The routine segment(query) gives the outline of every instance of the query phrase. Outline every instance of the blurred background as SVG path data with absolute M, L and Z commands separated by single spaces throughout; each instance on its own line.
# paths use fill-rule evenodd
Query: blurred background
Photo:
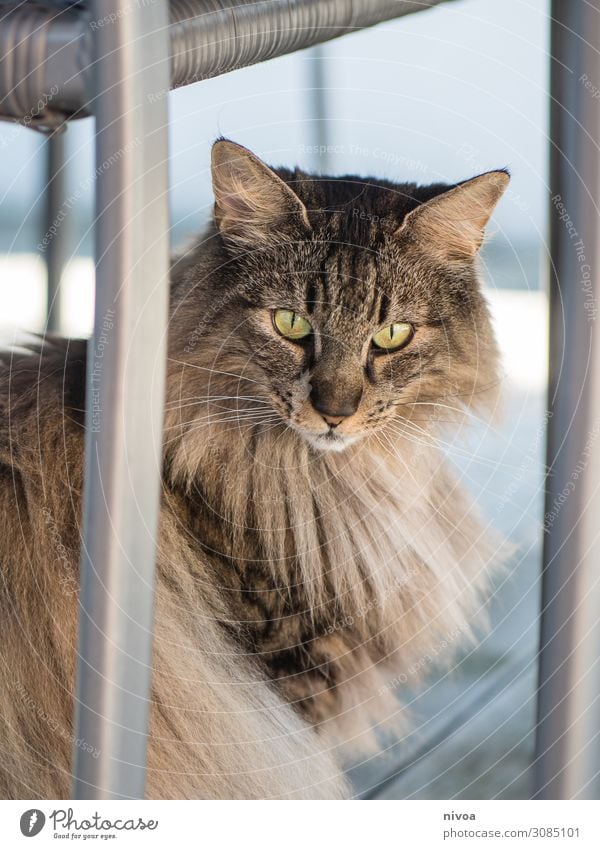
M 531 791 L 529 768 L 533 755 L 540 571 L 546 367 L 546 239 L 549 9 L 547 0 L 460 0 L 320 47 L 200 83 L 170 94 L 172 244 L 177 247 L 200 230 L 212 211 L 208 152 L 216 136 L 223 135 L 248 146 L 272 165 L 299 166 L 318 173 L 355 174 L 422 183 L 461 180 L 492 168 L 509 166 L 513 182 L 494 218 L 482 257 L 486 290 L 504 359 L 505 419 L 492 427 L 479 422 L 447 437 L 447 448 L 465 485 L 474 492 L 489 523 L 511 538 L 517 551 L 507 572 L 496 579 L 491 608 L 492 628 L 477 649 L 457 657 L 450 673 L 440 674 L 432 662 L 427 686 L 412 690 L 410 677 L 399 696 L 410 705 L 415 725 L 405 740 L 385 742 L 383 752 L 352 766 L 349 772 L 359 795 L 369 798 L 527 798 Z M 0 337 L 5 343 L 22 331 L 44 331 L 47 316 L 46 269 L 49 224 L 46 220 L 47 138 L 12 124 L 0 124 Z M 66 335 L 87 336 L 93 320 L 93 224 L 94 172 L 92 119 L 71 123 L 64 138 L 66 157 L 63 198 L 52 220 L 67 248 L 68 260 L 61 283 L 59 326 Z

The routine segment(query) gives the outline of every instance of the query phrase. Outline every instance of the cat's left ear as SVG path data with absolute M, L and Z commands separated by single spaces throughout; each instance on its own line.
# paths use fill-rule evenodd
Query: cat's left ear
M 510 177 L 506 171 L 500 170 L 485 173 L 462 183 L 422 204 L 407 214 L 401 226 L 396 232 L 398 236 L 405 236 L 420 243 L 428 250 L 435 252 L 444 260 L 467 260 L 472 258 L 482 244 L 484 229 L 497 203 L 507 187 Z
M 215 217 L 218 228 L 226 241 L 242 247 L 249 248 L 272 238 L 297 231 L 299 227 L 305 230 L 311 229 L 305 206 L 289 186 L 271 169 L 245 147 L 222 138 L 214 144 L 212 150 L 212 179 L 215 198 Z

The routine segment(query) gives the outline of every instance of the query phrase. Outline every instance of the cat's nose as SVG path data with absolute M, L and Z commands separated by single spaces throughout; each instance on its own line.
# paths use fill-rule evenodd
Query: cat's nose
M 362 397 L 363 389 L 363 372 L 356 366 L 353 359 L 344 361 L 343 357 L 335 351 L 328 357 L 321 356 L 310 377 L 310 401 L 315 411 L 320 414 L 330 427 L 337 427 L 345 419 L 356 413 Z
M 334 405 L 321 400 L 313 394 L 313 397 L 311 398 L 314 409 L 319 412 L 326 423 L 333 428 L 337 427 L 342 421 L 355 413 L 358 405 L 354 403 L 338 404 Z
M 345 416 L 334 416 L 323 414 L 322 413 L 322 417 L 329 426 L 333 428 L 337 427 L 340 423 L 344 420 Z

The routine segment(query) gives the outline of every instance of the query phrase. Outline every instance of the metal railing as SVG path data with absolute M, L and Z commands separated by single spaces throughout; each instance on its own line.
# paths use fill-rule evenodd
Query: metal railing
M 95 237 L 96 287 L 94 332 L 88 351 L 86 457 L 75 738 L 90 740 L 101 753 L 95 760 L 81 747 L 74 746 L 74 798 L 142 797 L 144 792 L 146 747 L 151 677 L 155 546 L 159 508 L 169 283 L 167 100 L 148 96 L 169 86 L 167 11 L 165 3 L 155 2 L 148 6 L 132 5 L 117 24 L 100 28 L 94 40 L 93 79 L 97 169 Z M 113 0 L 94 0 L 92 11 L 100 19 L 116 10 Z
M 536 770 L 537 797 L 544 798 L 600 798 L 600 458 L 596 439 L 600 445 L 600 347 L 596 325 L 600 292 L 600 239 L 599 214 L 600 192 L 600 101 L 585 88 L 585 80 L 600 80 L 600 1 L 554 0 L 552 7 L 551 66 L 550 237 L 551 266 L 550 283 L 550 355 L 547 478 L 538 711 Z
M 318 44 L 347 33 L 414 12 L 425 10 L 447 0 L 170 0 L 168 7 L 170 22 L 167 32 L 171 66 L 170 87 L 175 88 Z M 64 9 L 68 1 L 56 0 L 40 5 L 26 2 L 12 5 L 0 1 L 0 116 L 21 119 L 35 110 L 37 125 L 52 125 L 68 117 L 80 117 L 94 113 L 94 44 L 100 37 L 110 42 L 110 35 L 103 31 L 123 27 L 123 20 L 134 11 L 147 16 L 155 0 L 134 0 L 102 4 L 102 15 L 96 14 L 97 3 Z M 132 56 L 137 53 L 140 61 L 152 62 L 143 41 L 131 46 Z

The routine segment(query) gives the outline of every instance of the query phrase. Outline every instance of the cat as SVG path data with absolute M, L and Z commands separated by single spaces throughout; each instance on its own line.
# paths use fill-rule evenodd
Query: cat
M 457 184 L 420 186 L 358 177 L 322 177 L 268 166 L 242 146 L 221 138 L 212 147 L 214 218 L 205 234 L 173 259 L 164 435 L 163 485 L 158 546 L 154 659 L 147 795 L 151 798 L 343 798 L 352 793 L 342 773 L 347 751 L 372 744 L 381 729 L 404 719 L 398 684 L 456 634 L 468 641 L 482 612 L 490 569 L 503 558 L 503 543 L 487 530 L 444 456 L 440 430 L 475 410 L 491 410 L 499 392 L 498 353 L 480 283 L 477 255 L 487 223 L 510 178 L 502 169 Z M 0 795 L 5 798 L 64 798 L 70 796 L 72 746 L 98 758 L 95 741 L 73 741 L 72 725 L 84 430 L 86 347 L 83 341 L 46 338 L 23 349 L 4 352 L 0 363 Z

